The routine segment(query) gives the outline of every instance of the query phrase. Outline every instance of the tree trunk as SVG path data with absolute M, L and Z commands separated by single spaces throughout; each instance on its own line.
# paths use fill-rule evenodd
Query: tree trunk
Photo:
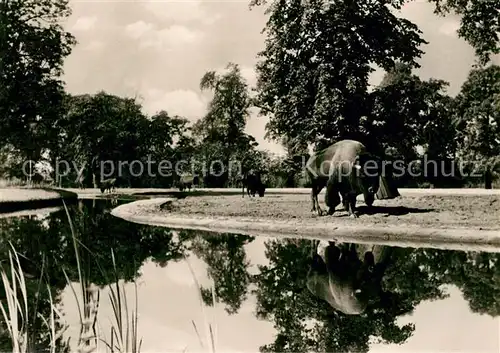
M 485 189 L 492 189 L 492 174 L 489 168 L 488 167 L 485 171 L 484 175 L 484 179 Z

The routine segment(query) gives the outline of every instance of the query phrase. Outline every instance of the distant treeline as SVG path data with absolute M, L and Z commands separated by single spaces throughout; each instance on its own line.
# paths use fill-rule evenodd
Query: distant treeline
M 440 14 L 455 12 L 463 17 L 459 33 L 476 50 L 477 64 L 470 72 L 458 95 L 453 97 L 446 93 L 447 82 L 438 79 L 422 80 L 414 73 L 424 40 L 417 26 L 404 19 L 395 17 L 389 7 L 399 8 L 401 2 L 396 0 L 380 2 L 362 1 L 350 2 L 293 1 L 270 7 L 270 17 L 265 29 L 267 40 L 256 68 L 258 79 L 255 97 L 251 94 L 237 64 L 229 63 L 224 73 L 209 71 L 200 79 L 200 88 L 214 94 L 205 114 L 194 125 L 184 118 L 160 111 L 152 116 L 146 114 L 137 100 L 105 93 L 74 95 L 67 93 L 60 78 L 64 61 L 76 44 L 75 38 L 58 24 L 71 13 L 66 1 L 28 0 L 3 2 L 0 6 L 2 40 L 0 70 L 0 179 L 25 179 L 29 170 L 26 161 L 37 163 L 35 180 L 55 183 L 65 187 L 77 186 L 77 173 L 83 166 L 84 185 L 91 188 L 102 173 L 116 177 L 110 170 L 100 170 L 103 163 L 115 170 L 126 162 L 147 165 L 148 159 L 154 161 L 184 162 L 178 173 L 162 176 L 123 168 L 116 186 L 127 187 L 172 187 L 181 173 L 199 173 L 205 187 L 236 187 L 239 175 L 227 172 L 228 166 L 235 162 L 242 166 L 242 172 L 251 169 L 263 170 L 268 187 L 300 187 L 309 186 L 302 169 L 311 149 L 319 150 L 341 139 L 354 139 L 362 142 L 373 152 L 388 159 L 408 162 L 424 158 L 440 162 L 445 168 L 436 172 L 416 177 L 406 174 L 399 178 L 400 186 L 458 187 L 483 185 L 489 189 L 498 179 L 500 146 L 500 66 L 491 65 L 491 55 L 499 54 L 498 25 L 477 30 L 475 23 L 498 23 L 498 11 L 484 11 L 472 2 L 432 1 Z M 279 159 L 259 149 L 255 138 L 244 131 L 252 106 L 271 119 L 266 127 L 267 136 L 285 147 L 286 155 Z M 368 79 L 374 64 L 386 70 L 385 77 L 375 89 L 369 90 Z M 58 161 L 66 161 L 71 166 L 70 171 L 62 180 L 55 180 Z M 473 171 L 457 171 L 458 161 L 474 161 Z M 204 173 L 201 167 L 191 168 L 194 160 L 206 166 L 217 160 L 211 173 Z M 254 1 L 251 6 L 272 5 L 273 1 Z

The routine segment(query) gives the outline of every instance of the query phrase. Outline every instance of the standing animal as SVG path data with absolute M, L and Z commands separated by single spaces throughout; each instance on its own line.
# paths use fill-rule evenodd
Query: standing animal
M 103 193 L 107 190 L 109 190 L 110 193 L 115 190 L 115 188 L 116 178 L 112 178 L 110 179 L 106 179 L 99 183 L 99 187 L 101 191 L 101 193 Z
M 357 217 L 355 206 L 357 195 L 363 194 L 367 206 L 372 206 L 376 194 L 378 199 L 391 199 L 399 196 L 399 192 L 392 184 L 392 180 L 383 174 L 383 163 L 379 158 L 369 153 L 364 145 L 358 141 L 352 140 L 342 140 L 312 155 L 306 163 L 306 171 L 311 181 L 311 190 L 312 212 L 317 211 L 320 216 L 323 212 L 319 205 L 318 195 L 326 185 L 325 202 L 329 208 L 328 214 L 333 214 L 337 205 L 341 202 L 340 195 L 342 199 L 342 203 L 345 209 L 349 212 L 351 217 Z M 383 187 L 379 188 L 380 183 Z
M 333 309 L 348 315 L 358 315 L 364 312 L 368 306 L 381 301 L 385 295 L 381 287 L 382 278 L 389 263 L 391 253 L 390 248 L 383 246 L 359 244 L 342 244 L 331 242 L 313 241 L 311 265 L 307 276 L 306 287 L 312 294 L 330 304 Z
M 244 197 L 245 191 L 246 186 L 248 197 L 252 196 L 255 197 L 256 192 L 260 197 L 264 197 L 266 187 L 261 178 L 261 172 L 252 170 L 248 171 L 242 179 L 242 197 Z
M 195 174 L 195 175 L 186 174 L 181 176 L 179 181 L 178 183 L 178 187 L 180 191 L 184 191 L 186 187 L 187 188 L 188 188 L 190 192 L 192 186 L 194 190 L 194 187 L 199 185 L 199 176 Z

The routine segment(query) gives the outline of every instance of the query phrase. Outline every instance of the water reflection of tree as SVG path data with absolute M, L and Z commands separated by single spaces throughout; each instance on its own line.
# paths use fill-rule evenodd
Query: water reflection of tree
M 420 266 L 416 258 L 417 252 L 410 249 L 395 249 L 392 253 L 392 263 L 387 268 L 382 284 L 386 294 L 381 302 L 370 304 L 362 315 L 346 315 L 333 310 L 330 305 L 311 294 L 305 286 L 309 265 L 312 242 L 304 240 L 273 240 L 266 243 L 266 255 L 270 262 L 270 266 L 260 266 L 260 274 L 255 277 L 256 288 L 255 293 L 258 301 L 257 314 L 259 318 L 272 320 L 278 332 L 275 342 L 260 348 L 264 352 L 279 351 L 304 351 L 367 352 L 371 341 L 402 343 L 412 334 L 414 328 L 411 324 L 400 327 L 396 324 L 397 317 L 411 312 L 420 301 L 440 298 L 444 295 L 438 288 L 443 282 Z
M 500 316 L 500 254 L 496 253 L 425 250 L 421 250 L 419 260 L 422 266 L 427 267 L 429 272 L 443 281 L 443 282 L 455 285 L 460 289 L 465 299 L 468 301 L 471 311 L 496 317 Z
M 175 241 L 173 234 L 170 230 L 160 227 L 153 227 L 127 222 L 113 216 L 109 212 L 111 205 L 103 202 L 97 203 L 91 201 L 83 203 L 80 209 L 73 207 L 68 210 L 80 243 L 80 253 L 82 269 L 90 282 L 99 285 L 107 285 L 115 280 L 115 275 L 120 279 L 127 281 L 132 281 L 140 275 L 139 270 L 145 260 L 151 258 L 161 263 L 182 258 L 183 254 L 182 245 Z M 61 258 L 56 262 L 69 272 L 70 279 L 76 280 L 78 278 L 75 253 L 71 239 L 71 229 L 65 214 L 61 212 L 50 216 L 50 226 L 52 235 L 60 237 L 64 245 L 61 252 Z M 116 268 L 116 274 L 114 268 L 111 249 L 115 258 Z
M 139 270 L 145 260 L 151 258 L 160 263 L 164 263 L 182 258 L 185 250 L 181 242 L 175 241 L 172 232 L 165 228 L 144 226 L 127 222 L 114 217 L 109 212 L 111 204 L 107 202 L 84 201 L 78 206 L 72 206 L 68 209 L 79 244 L 80 261 L 86 282 L 92 282 L 98 285 L 106 285 L 112 283 L 116 278 L 131 281 L 139 275 Z M 72 235 L 66 212 L 62 210 L 51 214 L 43 220 L 35 217 L 20 217 L 0 220 L 0 260 L 8 260 L 9 240 L 20 255 L 22 268 L 31 279 L 27 279 L 27 290 L 30 312 L 34 313 L 35 309 L 46 317 L 51 310 L 45 283 L 50 284 L 52 296 L 56 301 L 60 301 L 60 294 L 66 285 L 63 269 L 72 281 L 78 281 L 78 274 L 76 258 L 72 240 Z M 34 340 L 38 352 L 49 348 L 48 331 L 42 328 L 39 319 L 32 328 L 31 332 L 35 332 L 37 336 Z M 12 349 L 10 340 L 4 330 L 0 330 L 0 351 L 8 351 Z M 44 265 L 42 290 L 38 291 L 38 282 L 42 272 L 42 262 Z M 115 258 L 117 271 L 114 270 L 111 254 L 112 248 Z M 61 344 L 56 350 L 63 353 L 67 347 Z M 0 300 L 6 297 L 2 285 Z M 5 327 L 4 319 L 0 317 L 1 325 Z
M 223 302 L 226 306 L 225 310 L 230 314 L 236 313 L 239 309 L 247 297 L 247 293 L 250 280 L 250 276 L 248 272 L 248 268 L 250 264 L 246 257 L 244 245 L 253 241 L 254 237 L 224 233 L 220 234 L 207 232 L 185 230 L 181 232 L 180 239 L 192 239 L 192 245 L 191 249 L 195 255 L 204 261 L 208 267 L 207 273 L 214 283 L 215 297 L 217 302 Z M 206 305 L 212 305 L 213 302 L 211 290 L 201 287 L 201 292 L 203 300 Z
M 181 230 L 176 238 L 168 228 L 144 226 L 123 221 L 109 214 L 110 203 L 86 201 L 78 207 L 70 207 L 69 212 L 78 235 L 86 276 L 95 284 L 106 285 L 115 279 L 111 255 L 113 249 L 119 278 L 128 281 L 137 277 L 142 264 L 149 257 L 162 266 L 181 259 L 191 250 L 208 264 L 208 274 L 214 281 L 217 300 L 226 304 L 226 312 L 236 313 L 247 296 L 252 281 L 256 286 L 258 318 L 272 320 L 278 332 L 274 342 L 260 349 L 264 351 L 366 351 L 373 340 L 385 342 L 403 343 L 413 332 L 413 325 L 398 327 L 395 322 L 398 316 L 411 312 L 421 301 L 444 297 L 439 288 L 441 284 L 454 284 L 461 289 L 471 308 L 475 312 L 498 316 L 500 312 L 500 277 L 499 254 L 397 248 L 392 253 L 392 265 L 388 267 L 382 282 L 386 294 L 382 307 L 373 305 L 361 315 L 344 315 L 335 311 L 325 302 L 311 294 L 306 287 L 311 251 L 310 240 L 274 240 L 266 242 L 265 254 L 271 264 L 260 267 L 260 274 L 252 278 L 248 272 L 249 263 L 243 246 L 255 238 L 245 236 Z M 24 257 L 23 266 L 28 274 L 39 276 L 43 259 L 49 276 L 45 279 L 52 285 L 52 296 L 57 300 L 66 283 L 61 269 L 66 270 L 72 280 L 78 280 L 75 256 L 67 217 L 64 211 L 51 214 L 47 219 L 19 218 L 0 220 L 0 260 L 7 258 L 9 240 Z M 33 329 L 37 336 L 34 340 L 40 352 L 48 346 L 48 338 L 37 321 Z M 36 279 L 28 279 L 28 296 L 30 308 L 34 308 L 38 284 Z M 38 293 L 38 310 L 47 315 L 50 310 L 47 292 Z M 0 331 L 0 351 L 8 351 L 11 343 L 4 331 Z M 209 291 L 203 287 L 202 292 L 205 303 L 209 305 L 213 302 Z M 67 348 L 61 341 L 57 351 L 64 352 Z M 0 300 L 6 298 L 2 288 Z

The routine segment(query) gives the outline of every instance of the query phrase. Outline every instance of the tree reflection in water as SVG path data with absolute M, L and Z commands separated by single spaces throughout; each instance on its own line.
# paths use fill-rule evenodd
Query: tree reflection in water
M 81 266 L 88 281 L 103 287 L 116 279 L 110 254 L 112 248 L 116 261 L 118 278 L 127 281 L 135 280 L 144 261 L 151 259 L 160 266 L 166 266 L 172 261 L 179 261 L 192 252 L 208 265 L 207 274 L 214 282 L 216 302 L 223 303 L 228 314 L 236 314 L 249 294 L 256 295 L 256 314 L 258 318 L 272 321 L 277 332 L 274 342 L 262 347 L 261 352 L 310 351 L 347 352 L 367 352 L 372 342 L 403 343 L 413 334 L 414 327 L 411 323 L 400 328 L 396 323 L 397 318 L 412 311 L 421 301 L 441 299 L 447 296 L 440 289 L 442 284 L 453 284 L 461 289 L 472 311 L 498 317 L 500 310 L 500 277 L 499 254 L 387 247 L 328 243 L 324 248 L 314 241 L 295 239 L 270 239 L 265 242 L 265 255 L 270 264 L 258 266 L 259 274 L 249 275 L 249 261 L 244 246 L 254 241 L 253 237 L 185 230 L 177 232 L 166 228 L 146 226 L 123 221 L 110 215 L 111 204 L 107 201 L 82 201 L 78 206 L 70 207 L 69 212 L 80 242 Z M 36 309 L 46 317 L 50 311 L 47 290 L 38 288 L 38 279 L 42 273 L 40 265 L 45 260 L 44 281 L 51 285 L 52 296 L 58 300 L 66 284 L 63 273 L 63 268 L 73 282 L 78 280 L 76 259 L 71 240 L 71 231 L 65 211 L 61 210 L 41 220 L 33 217 L 0 219 L 0 260 L 6 260 L 9 240 L 24 258 L 22 266 L 31 279 L 26 279 L 30 312 Z M 48 351 L 49 338 L 38 319 L 31 323 L 33 345 L 39 352 Z M 11 342 L 3 329 L 0 333 L 0 351 L 11 351 Z M 200 288 L 205 304 L 212 305 L 211 293 L 207 288 Z M 57 351 L 64 352 L 69 348 L 65 342 L 59 341 Z M 2 287 L 1 300 L 6 297 Z
M 286 240 L 266 241 L 266 255 L 270 262 L 269 266 L 260 266 L 260 274 L 253 278 L 257 288 L 254 292 L 258 300 L 257 314 L 258 318 L 272 320 L 278 333 L 274 342 L 261 348 L 263 352 L 305 351 L 340 352 L 368 352 L 371 342 L 403 344 L 413 333 L 414 325 L 410 324 L 400 327 L 395 323 L 399 316 L 411 313 L 418 304 L 425 300 L 443 299 L 447 295 L 440 290 L 442 284 L 455 284 L 462 290 L 473 311 L 486 312 L 493 316 L 498 316 L 498 302 L 492 298 L 500 298 L 500 280 L 497 263 L 499 255 L 490 253 L 470 253 L 429 249 L 393 248 L 379 247 L 378 252 L 384 253 L 370 272 L 364 256 L 359 256 L 359 245 L 353 246 L 358 252 L 357 256 L 352 256 L 353 244 L 344 244 L 336 250 L 331 243 L 327 252 L 335 261 L 318 261 L 317 244 L 307 240 Z M 325 290 L 325 282 L 333 285 L 335 291 L 346 294 L 361 289 L 356 316 L 341 312 L 350 309 L 340 302 L 333 300 L 333 296 Z M 310 285 L 322 281 L 324 285 L 314 286 Z
M 116 274 L 119 279 L 131 281 L 139 276 L 139 270 L 145 260 L 151 258 L 160 263 L 181 260 L 185 254 L 181 244 L 175 241 L 172 232 L 167 229 L 134 224 L 117 219 L 109 213 L 111 200 L 85 200 L 74 206 L 69 207 L 68 210 L 80 244 L 80 264 L 85 280 L 102 287 L 115 281 L 115 274 L 111 254 L 112 248 L 116 261 Z M 71 228 L 65 210 L 52 213 L 43 219 L 32 216 L 0 219 L 0 258 L 3 264 L 8 257 L 9 240 L 20 255 L 22 268 L 26 275 L 26 282 L 30 321 L 31 343 L 33 351 L 44 352 L 49 350 L 50 340 L 48 332 L 43 326 L 40 318 L 32 314 L 38 312 L 47 318 L 51 310 L 46 285 L 39 286 L 39 279 L 50 285 L 52 296 L 56 302 L 60 302 L 60 294 L 67 284 L 63 271 L 67 273 L 71 281 L 78 282 L 77 262 L 72 242 Z M 12 351 L 12 344 L 5 327 L 4 319 L 0 315 L 0 351 Z M 65 352 L 69 349 L 67 343 L 58 340 L 56 352 Z M 0 299 L 5 302 L 5 292 L 2 284 Z M 62 327 L 59 322 L 56 331 L 61 331 Z M 42 273 L 42 262 L 45 268 Z

